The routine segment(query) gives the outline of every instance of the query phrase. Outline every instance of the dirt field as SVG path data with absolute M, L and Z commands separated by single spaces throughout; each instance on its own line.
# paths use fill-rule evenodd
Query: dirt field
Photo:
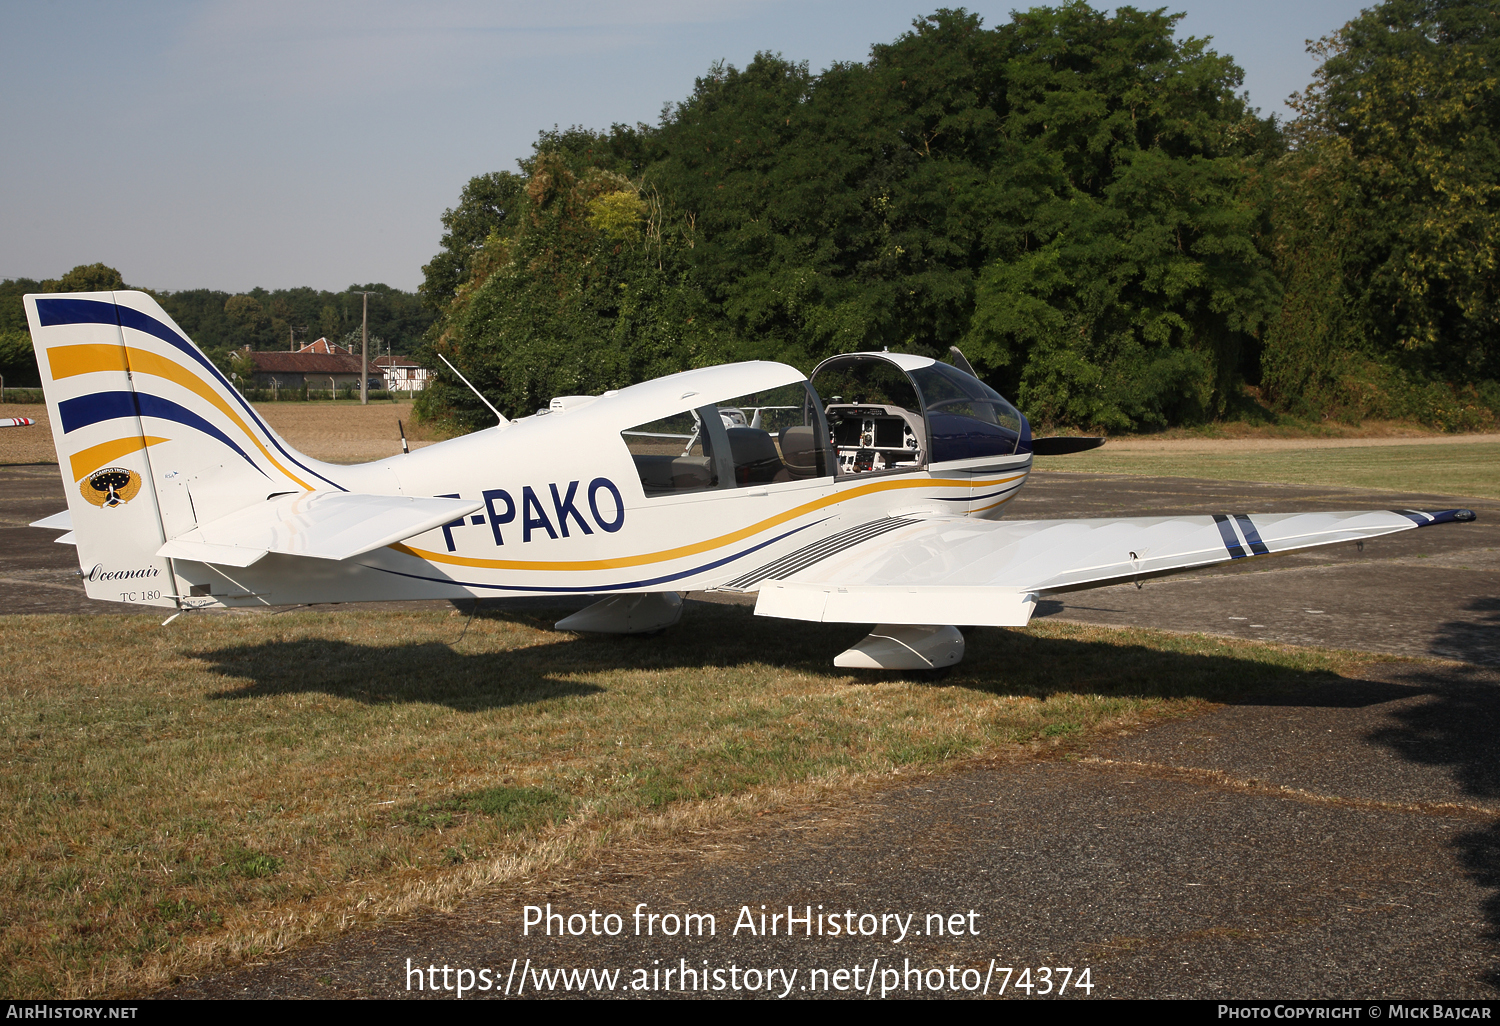
M 0 417 L 6 418 L 25 417 L 38 421 L 35 427 L 0 428 L 0 464 L 57 463 L 49 421 L 45 405 L 7 403 L 0 407 Z
M 397 420 L 403 423 L 412 449 L 431 444 L 434 436 L 412 425 L 412 404 L 385 401 L 362 406 L 356 402 L 272 403 L 256 404 L 256 409 L 288 443 L 312 458 L 339 463 L 357 463 L 395 455 L 401 451 Z M 0 429 L 0 464 L 57 463 L 50 425 L 45 405 L 6 404 L 0 407 L 0 417 L 29 417 L 37 421 L 36 427 Z
M 404 425 L 409 444 L 413 449 L 431 444 L 437 437 L 412 425 L 412 403 L 373 402 L 365 406 L 352 402 L 325 403 L 278 403 L 256 404 L 256 409 L 289 444 L 313 458 L 340 463 L 356 463 L 397 455 L 401 452 L 398 420 Z

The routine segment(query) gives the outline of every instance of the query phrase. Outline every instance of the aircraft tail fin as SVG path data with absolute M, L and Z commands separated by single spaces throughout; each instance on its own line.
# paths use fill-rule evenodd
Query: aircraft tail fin
M 179 589 L 170 559 L 156 554 L 166 542 L 272 495 L 341 487 L 323 475 L 328 468 L 290 449 L 148 294 L 124 291 L 25 296 L 25 303 L 87 591 L 94 598 L 176 607 Z

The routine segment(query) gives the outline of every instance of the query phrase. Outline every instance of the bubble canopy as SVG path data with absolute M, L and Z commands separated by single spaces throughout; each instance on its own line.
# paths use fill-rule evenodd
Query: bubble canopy
M 829 358 L 817 366 L 810 381 L 824 402 L 844 471 L 899 469 L 979 458 L 1006 456 L 1031 450 L 1029 424 L 1005 398 L 970 374 L 930 358 L 896 353 L 856 353 Z M 872 458 L 860 454 L 872 450 Z

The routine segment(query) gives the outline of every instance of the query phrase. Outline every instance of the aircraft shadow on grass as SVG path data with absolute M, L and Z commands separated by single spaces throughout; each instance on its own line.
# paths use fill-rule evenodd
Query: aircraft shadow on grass
M 747 607 L 693 602 L 678 625 L 656 636 L 583 635 L 551 631 L 552 622 L 570 610 L 481 606 L 471 627 L 453 617 L 450 639 L 367 644 L 315 637 L 238 644 L 194 652 L 212 671 L 236 684 L 209 697 L 224 700 L 315 692 L 372 704 L 428 702 L 467 712 L 528 704 L 568 696 L 584 697 L 608 691 L 608 682 L 588 679 L 621 671 L 759 667 L 858 686 L 905 680 L 924 686 L 1045 699 L 1053 695 L 1098 693 L 1116 697 L 1192 697 L 1218 702 L 1255 701 L 1259 704 L 1365 706 L 1409 695 L 1411 688 L 1368 681 L 1349 681 L 1330 672 L 1277 666 L 1229 654 L 1179 652 L 1083 639 L 1051 638 L 1004 628 L 978 628 L 968 633 L 965 662 L 942 674 L 833 669 L 828 656 L 862 637 L 869 627 L 755 617 Z M 493 625 L 501 622 L 548 632 L 538 640 L 498 649 Z

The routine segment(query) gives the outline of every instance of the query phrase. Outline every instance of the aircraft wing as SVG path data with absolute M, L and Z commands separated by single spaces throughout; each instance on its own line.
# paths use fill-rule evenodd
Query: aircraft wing
M 167 557 L 240 567 L 251 565 L 270 552 L 340 561 L 409 538 L 466 516 L 483 506 L 480 500 L 374 495 L 329 491 L 314 491 L 276 496 L 201 526 L 164 544 L 156 554 Z
M 1376 511 L 1019 521 L 990 521 L 956 517 L 894 517 L 861 525 L 793 553 L 729 583 L 745 591 L 759 583 L 756 614 L 824 622 L 1025 626 L 1039 597 L 1045 594 L 1165 574 L 1242 558 L 1368 538 L 1445 522 L 1474 520 L 1472 511 Z

